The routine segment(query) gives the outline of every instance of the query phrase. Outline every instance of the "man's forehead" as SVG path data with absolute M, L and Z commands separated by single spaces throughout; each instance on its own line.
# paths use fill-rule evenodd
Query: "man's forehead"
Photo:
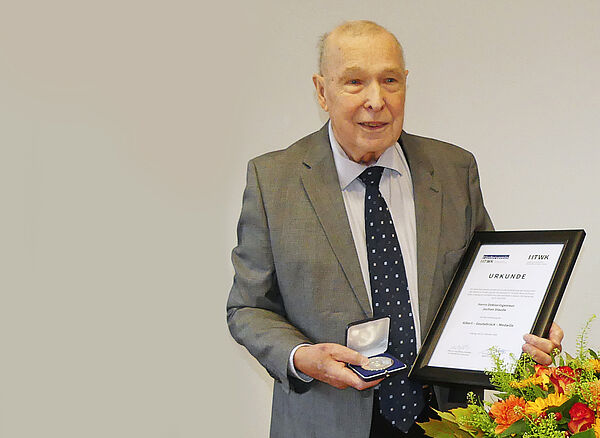
M 396 75 L 404 73 L 404 64 L 401 53 L 396 51 L 376 50 L 371 51 L 363 50 L 352 50 L 339 50 L 330 57 L 330 65 L 333 69 L 329 73 L 339 75 L 348 75 L 368 72 L 382 74 L 387 73 Z
M 349 65 L 345 66 L 341 72 L 342 75 L 347 76 L 363 73 L 371 69 L 368 67 L 372 67 L 372 65 L 361 65 L 358 64 L 354 65 Z M 405 72 L 401 65 L 397 64 L 391 64 L 387 66 L 383 65 L 378 67 L 378 73 L 384 74 L 401 75 Z
M 403 65 L 402 52 L 400 47 L 393 36 L 387 33 L 382 32 L 371 35 L 362 35 L 358 36 L 350 35 L 332 35 L 327 48 L 327 57 L 336 58 L 347 63 L 351 63 L 353 58 L 368 56 L 374 58 L 387 58 L 391 57 L 396 58 Z
M 380 45 L 391 45 L 396 46 L 400 50 L 399 46 L 394 37 L 387 32 L 381 32 L 358 35 L 343 33 L 334 33 L 329 36 L 328 43 L 331 47 L 337 47 L 338 50 L 342 48 L 348 50 L 357 49 L 361 49 L 369 47 L 376 47 Z

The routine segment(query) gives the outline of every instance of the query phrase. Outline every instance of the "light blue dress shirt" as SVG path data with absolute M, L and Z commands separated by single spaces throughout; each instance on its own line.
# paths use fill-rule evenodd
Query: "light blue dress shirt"
M 399 144 L 395 143 L 384 152 L 377 161 L 370 165 L 377 165 L 385 168 L 380 183 L 379 188 L 389 208 L 395 227 L 403 257 L 407 278 L 415 326 L 417 346 L 420 346 L 420 325 L 418 307 L 416 222 L 414 201 L 413 186 L 407 161 Z M 372 306 L 370 279 L 368 265 L 364 216 L 364 208 L 365 188 L 358 177 L 368 166 L 354 162 L 348 157 L 337 141 L 329 124 L 328 128 L 330 141 L 341 190 L 365 286 Z M 312 381 L 310 377 L 296 371 L 293 364 L 293 357 L 297 349 L 304 344 L 300 344 L 291 351 L 288 368 L 292 375 L 305 381 Z

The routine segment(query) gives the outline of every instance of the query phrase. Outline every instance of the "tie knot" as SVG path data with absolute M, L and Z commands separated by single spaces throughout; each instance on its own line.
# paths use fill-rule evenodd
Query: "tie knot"
M 384 168 L 380 166 L 373 166 L 366 169 L 359 175 L 359 179 L 367 186 L 372 186 L 379 187 L 380 179 L 381 179 Z

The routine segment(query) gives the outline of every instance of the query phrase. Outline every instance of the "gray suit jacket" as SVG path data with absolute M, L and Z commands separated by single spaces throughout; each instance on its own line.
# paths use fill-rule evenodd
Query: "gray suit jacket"
M 347 324 L 372 315 L 342 196 L 326 127 L 300 140 L 285 150 L 269 153 L 250 161 L 238 230 L 238 244 L 232 254 L 235 276 L 227 305 L 229 327 L 233 337 L 259 361 L 275 379 L 270 437 L 302 438 L 313 437 L 367 438 L 369 434 L 374 391 L 339 390 L 317 381 L 305 386 L 288 376 L 287 365 L 291 350 L 300 343 L 332 342 L 344 345 Z M 491 228 L 491 222 L 484 207 L 475 160 L 470 153 L 452 145 L 435 140 L 402 133 L 401 143 L 411 170 L 416 210 L 419 310 L 423 338 L 430 326 L 457 265 L 474 231 Z

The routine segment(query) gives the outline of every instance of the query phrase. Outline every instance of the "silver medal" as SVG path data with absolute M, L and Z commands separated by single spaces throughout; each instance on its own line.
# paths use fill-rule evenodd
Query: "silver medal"
M 362 367 L 366 370 L 370 371 L 374 371 L 383 370 L 389 368 L 394 363 L 393 359 L 387 357 L 383 357 L 379 356 L 380 357 L 374 357 L 369 359 L 369 363 Z

